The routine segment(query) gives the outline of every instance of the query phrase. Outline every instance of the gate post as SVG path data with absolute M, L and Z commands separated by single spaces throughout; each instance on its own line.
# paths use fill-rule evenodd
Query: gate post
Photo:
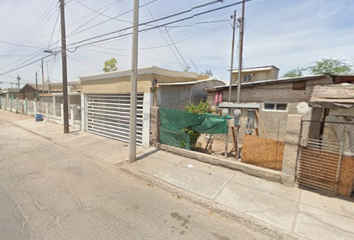
M 70 109 L 71 119 L 71 126 L 74 130 L 75 128 L 75 124 L 74 109 L 74 105 L 71 105 Z
M 281 180 L 284 185 L 289 186 L 295 186 L 295 179 L 297 163 L 297 159 L 299 148 L 299 142 L 301 134 L 301 123 L 302 115 L 294 114 L 289 114 L 288 116 L 287 129 L 285 139 L 285 144 L 283 160 L 282 167 Z
M 48 103 L 45 103 L 45 111 L 47 122 L 49 122 L 49 114 Z
M 24 114 L 27 115 L 28 113 L 28 102 L 27 98 L 25 98 L 24 103 Z
M 64 125 L 64 111 L 63 104 L 61 104 L 61 125 Z
M 18 113 L 18 98 L 16 98 L 16 113 Z

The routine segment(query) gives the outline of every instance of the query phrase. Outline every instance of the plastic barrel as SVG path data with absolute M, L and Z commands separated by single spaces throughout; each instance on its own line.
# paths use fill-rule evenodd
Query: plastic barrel
M 36 114 L 35 116 L 35 120 L 38 122 L 39 121 L 43 121 L 43 117 L 42 114 Z

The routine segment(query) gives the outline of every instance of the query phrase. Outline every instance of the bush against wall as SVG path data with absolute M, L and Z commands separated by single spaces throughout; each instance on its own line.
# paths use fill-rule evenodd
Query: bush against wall
M 188 103 L 186 107 L 186 111 L 191 113 L 202 114 L 208 113 L 212 112 L 210 110 L 209 103 L 207 100 L 205 101 L 204 102 L 202 98 L 198 104 L 190 103 Z M 198 139 L 199 138 L 201 133 L 198 132 L 193 130 L 190 128 L 184 128 L 184 130 L 190 137 L 191 148 L 194 149 L 197 147 L 197 143 Z

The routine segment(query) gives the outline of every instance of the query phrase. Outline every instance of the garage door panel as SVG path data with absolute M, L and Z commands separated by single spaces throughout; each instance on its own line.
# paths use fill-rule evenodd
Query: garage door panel
M 108 94 L 110 95 L 87 95 L 87 128 L 86 130 L 91 133 L 110 138 L 126 142 L 130 141 L 129 140 L 130 118 L 130 94 L 120 94 L 114 95 Z M 137 144 L 142 145 L 143 119 L 143 94 L 138 94 L 137 111 L 137 137 L 136 135 Z

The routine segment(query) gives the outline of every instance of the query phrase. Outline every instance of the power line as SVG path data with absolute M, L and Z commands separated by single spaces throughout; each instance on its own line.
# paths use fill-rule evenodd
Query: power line
M 46 11 L 34 24 L 31 28 L 27 31 L 22 39 L 13 50 L 10 50 L 8 54 L 12 54 L 18 50 L 36 31 L 38 31 L 39 28 L 43 26 L 43 25 L 51 16 L 53 10 L 57 10 L 55 4 L 52 4 Z M 55 7 L 52 7 L 53 6 Z M 49 10 L 50 9 L 52 10 Z
M 181 43 L 189 40 L 195 38 L 205 35 L 214 31 L 219 30 L 227 26 L 228 26 L 228 24 L 224 24 L 226 25 L 219 26 L 216 28 L 214 28 L 205 32 L 180 40 L 175 42 L 175 44 Z M 114 48 L 104 47 L 100 46 L 103 42 L 101 43 L 89 45 L 92 46 L 98 46 L 99 48 L 106 49 L 116 50 L 123 51 L 121 50 L 131 51 L 131 48 L 120 49 Z M 150 50 L 155 49 L 162 48 L 170 46 L 170 44 L 165 44 L 167 45 L 163 45 L 148 47 L 144 47 L 138 49 L 140 50 Z
M 60 15 L 58 10 L 58 14 L 55 22 L 54 27 L 52 32 L 47 46 L 48 49 L 50 45 L 53 37 L 54 33 L 55 30 L 59 19 L 59 15 Z
M 181 66 L 183 70 L 184 68 L 182 64 L 177 56 L 173 50 L 171 46 L 164 35 L 161 29 L 162 28 L 158 28 L 159 31 L 161 35 L 165 41 L 167 43 L 173 54 Z M 146 7 L 149 13 L 153 20 L 154 20 L 154 18 L 148 6 L 146 5 Z M 158 25 L 155 21 L 155 25 L 157 26 Z M 147 3 L 145 1 L 145 0 L 143 0 L 145 4 Z M 182 56 L 180 55 L 182 58 L 184 60 Z
M 241 1 L 234 3 L 220 7 L 209 10 L 195 14 L 191 16 L 176 20 L 166 23 L 153 27 L 140 30 L 138 31 L 141 32 L 147 31 L 150 30 L 158 28 L 156 27 L 166 26 L 175 23 L 188 20 L 198 16 L 223 9 L 231 7 L 242 3 L 242 1 Z M 177 16 L 191 11 L 194 9 L 199 8 L 205 5 L 206 4 L 202 5 L 201 5 L 176 13 L 157 19 L 139 24 L 139 26 L 144 25 L 163 20 Z M 133 27 L 128 27 L 118 30 L 103 34 L 76 42 L 69 44 L 70 45 L 74 45 L 82 43 L 88 41 L 114 34 L 123 32 L 132 28 Z M 76 48 L 86 45 L 117 38 L 128 35 L 126 34 L 122 34 L 124 35 L 120 35 L 107 38 L 78 46 Z M 214 3 L 216 2 L 211 2 L 213 3 L 208 3 L 208 5 Z M 246 2 L 251 1 L 253 0 L 246 0 Z M 127 34 L 130 35 L 131 33 Z M 218 2 L 220 1 L 215 1 Z
M 88 30 L 103 24 L 107 22 L 122 16 L 129 13 L 133 11 L 133 9 L 132 9 L 130 10 L 129 10 L 107 20 L 101 22 L 89 27 L 82 30 L 78 32 L 74 33 L 75 32 L 70 33 L 68 37 L 73 36 Z M 140 8 L 152 3 L 158 0 L 153 0 L 151 1 L 146 4 L 140 6 Z
M 96 10 L 94 10 L 88 7 L 80 2 L 76 0 L 76 2 L 80 4 L 82 6 L 92 11 L 92 12 L 97 14 L 97 15 L 89 20 L 83 24 L 81 25 L 70 33 L 69 32 L 68 37 L 69 37 L 75 34 L 72 33 L 74 33 L 92 21 L 108 10 L 115 5 L 121 2 L 123 0 L 119 0 L 112 3 L 108 5 L 104 8 L 103 12 L 100 12 Z
M 54 7 L 45 14 L 40 17 L 36 22 L 35 25 L 28 30 L 25 35 L 16 47 L 8 52 L 7 54 L 11 55 L 15 53 L 17 50 L 21 48 L 28 39 L 42 27 L 55 12 L 56 11 L 58 11 L 56 4 L 54 4 Z M 48 8 L 49 10 L 53 5 L 53 4 Z M 2 60 L 4 61 L 9 58 L 6 58 Z M 6 67 L 10 65 L 5 66 Z M 12 65 L 14 64 L 9 64 Z M 53 11 L 54 9 L 54 13 Z

